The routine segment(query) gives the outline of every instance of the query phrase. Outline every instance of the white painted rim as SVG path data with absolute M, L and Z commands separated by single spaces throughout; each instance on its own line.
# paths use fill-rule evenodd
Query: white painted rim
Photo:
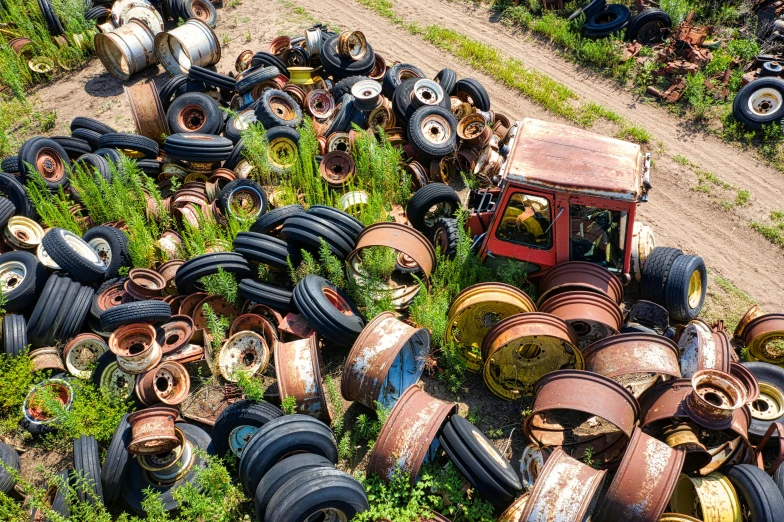
M 102 260 L 104 265 L 108 267 L 111 262 L 112 258 L 112 253 L 111 248 L 109 244 L 105 239 L 96 237 L 90 240 L 88 244 L 98 255 Z
M 67 230 L 61 229 L 59 232 L 69 247 L 81 257 L 94 264 L 99 266 L 104 267 L 103 261 L 95 250 L 86 242 L 78 236 Z
M 27 275 L 27 270 L 25 265 L 18 261 L 10 261 L 0 264 L 0 282 L 2 282 L 4 292 L 7 292 L 13 290 L 22 284 Z
M 766 116 L 777 113 L 784 105 L 784 98 L 781 92 L 775 89 L 769 88 L 762 88 L 753 92 L 750 97 L 748 103 L 748 107 L 751 113 L 760 116 Z

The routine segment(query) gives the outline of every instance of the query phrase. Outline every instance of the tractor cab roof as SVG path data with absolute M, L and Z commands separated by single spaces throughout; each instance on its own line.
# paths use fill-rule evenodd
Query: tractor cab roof
M 581 194 L 630 202 L 644 201 L 648 186 L 646 157 L 642 153 L 639 145 L 605 136 L 566 125 L 527 118 L 515 123 L 514 135 L 510 152 L 500 171 L 502 182 L 514 182 L 551 191 Z

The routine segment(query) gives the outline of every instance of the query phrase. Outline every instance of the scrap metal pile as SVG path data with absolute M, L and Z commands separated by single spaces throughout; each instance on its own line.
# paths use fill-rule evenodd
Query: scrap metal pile
M 412 274 L 427 284 L 437 264 L 436 248 L 454 255 L 460 198 L 446 183 L 457 171 L 472 172 L 490 185 L 508 154 L 512 122 L 491 110 L 488 94 L 479 82 L 444 69 L 431 81 L 414 64 L 388 64 L 356 30 L 335 34 L 317 25 L 298 38 L 278 37 L 267 51 L 240 53 L 231 76 L 210 69 L 221 57 L 216 37 L 205 23 L 192 19 L 148 43 L 172 77 L 159 91 L 150 82 L 126 88 L 139 134 L 120 133 L 90 118 L 74 118 L 71 137 L 33 138 L 2 163 L 0 204 L 6 252 L 0 255 L 0 276 L 7 300 L 1 341 L 7 354 L 16 356 L 29 345 L 36 370 L 51 369 L 52 377 L 37 384 L 26 396 L 22 426 L 35 436 L 57 429 L 58 417 L 42 405 L 42 396 L 55 397 L 67 410 L 74 399 L 73 379 L 90 379 L 106 393 L 134 399 L 137 409 L 119 425 L 101 467 L 96 440 L 86 436 L 74 441 L 74 467 L 93 481 L 78 483 L 107 505 L 118 502 L 140 516 L 146 487 L 161 493 L 166 511 L 178 508 L 172 489 L 193 481 L 205 453 L 238 456 L 238 478 L 261 520 L 347 520 L 369 507 L 364 489 L 354 477 L 336 468 L 338 455 L 321 366 L 321 352 L 350 346 L 340 383 L 344 400 L 391 410 L 368 457 L 367 472 L 389 480 L 401 470 L 415 483 L 423 463 L 451 461 L 482 497 L 496 506 L 503 521 L 647 521 L 741 520 L 741 507 L 756 521 L 784 518 L 784 468 L 779 468 L 784 418 L 784 316 L 750 310 L 735 333 L 757 362 L 740 364 L 721 323 L 712 327 L 697 319 L 674 328 L 666 308 L 641 300 L 624 315 L 624 290 L 619 278 L 603 267 L 587 262 L 562 262 L 539 279 L 537 302 L 516 287 L 488 282 L 464 289 L 450 305 L 445 343 L 455 343 L 495 395 L 509 401 L 534 393 L 533 405 L 522 426 L 528 445 L 522 454 L 520 474 L 486 436 L 457 413 L 457 404 L 432 397 L 418 386 L 430 350 L 431 334 L 388 312 L 365 319 L 342 289 L 311 273 L 293 287 L 257 278 L 259 264 L 284 275 L 305 250 L 315 255 L 324 243 L 360 286 L 367 277 L 362 256 L 372 246 L 397 250 L 396 279 L 389 283 L 395 309 L 403 313 L 421 288 Z M 153 269 L 135 268 L 120 277 L 121 267 L 131 267 L 127 223 L 93 223 L 70 182 L 72 161 L 110 181 L 123 155 L 133 158 L 162 194 L 162 202 L 148 194 L 144 203 L 150 215 L 170 211 L 177 230 L 166 230 L 156 245 L 167 261 Z M 379 128 L 403 149 L 414 192 L 403 217 L 366 226 L 349 213 L 367 203 L 368 194 L 346 189 L 360 175 L 351 152 L 360 134 L 353 125 L 371 132 Z M 284 173 L 296 162 L 303 113 L 312 117 L 318 140 L 320 182 L 337 192 L 342 208 L 275 204 L 274 189 L 253 181 L 256 166 L 245 158 L 242 131 L 255 121 L 266 129 L 269 170 Z M 73 213 L 89 230 L 81 237 L 62 228 L 42 229 L 24 185 L 34 180 L 55 193 L 67 188 L 73 198 Z M 206 254 L 183 260 L 181 225 L 201 226 L 205 217 L 222 226 L 233 212 L 254 218 L 250 231 L 238 233 L 232 245 L 214 244 Z M 245 400 L 237 383 L 241 372 L 258 376 L 273 365 L 279 401 L 293 397 L 295 414 L 285 415 L 269 402 Z M 237 304 L 204 292 L 203 277 L 231 273 L 239 283 Z M 205 305 L 231 321 L 226 340 L 214 348 Z M 669 248 L 666 260 L 655 261 L 664 273 L 700 259 Z M 150 49 L 123 55 L 123 75 L 135 73 L 153 55 Z M 213 374 L 221 386 L 194 389 L 192 377 L 203 371 Z M 2 461 L 18 469 L 18 455 L 12 447 L 0 443 Z M 113 32 L 124 42 L 123 26 L 147 35 L 150 27 L 132 20 Z M 670 299 L 666 277 L 647 291 Z M 67 515 L 63 492 L 52 493 L 52 507 Z M 13 490 L 13 480 L 0 470 L 2 492 Z M 237 113 L 226 121 L 220 108 L 229 106 Z M 118 62 L 104 61 L 114 75 Z

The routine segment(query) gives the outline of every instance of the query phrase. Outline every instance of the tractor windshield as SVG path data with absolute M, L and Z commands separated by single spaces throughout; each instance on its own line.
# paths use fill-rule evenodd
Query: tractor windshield
M 550 204 L 547 198 L 526 194 L 521 192 L 512 195 L 504 211 L 500 225 L 497 230 L 497 235 L 499 239 L 525 245 L 531 247 L 543 249 L 549 249 L 552 245 L 552 231 L 550 226 L 552 221 L 552 214 Z
M 627 212 L 573 204 L 570 208 L 570 260 L 575 261 L 586 261 L 603 266 L 610 270 L 620 272 L 623 268 L 626 232 L 628 217 Z

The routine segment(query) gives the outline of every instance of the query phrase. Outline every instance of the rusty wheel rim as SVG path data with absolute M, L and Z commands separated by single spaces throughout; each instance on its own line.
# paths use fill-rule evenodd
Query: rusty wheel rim
M 205 3 L 200 0 L 196 0 L 191 2 L 191 6 L 194 14 L 196 18 L 206 23 L 210 21 L 211 17 L 211 13 L 208 7 Z
M 436 105 L 441 103 L 444 95 L 443 89 L 434 81 L 426 79 L 422 79 L 414 83 L 413 95 L 417 101 L 423 105 Z
M 422 134 L 425 140 L 434 145 L 446 143 L 451 138 L 452 130 L 446 118 L 437 114 L 431 114 L 424 118 L 420 126 Z
M 117 283 L 112 285 L 99 294 L 97 301 L 98 307 L 102 312 L 124 303 L 126 293 L 123 283 Z
M 282 169 L 287 169 L 293 166 L 297 160 L 298 154 L 298 150 L 296 144 L 291 140 L 287 138 L 276 138 L 269 144 L 268 153 L 268 158 L 272 166 Z
M 353 316 L 354 314 L 350 305 L 346 299 L 341 296 L 338 292 L 326 286 L 322 291 L 324 295 L 333 307 L 343 314 L 349 316 Z
M 258 216 L 262 208 L 262 197 L 258 190 L 253 187 L 244 187 L 234 191 L 229 195 L 228 202 L 228 208 L 229 212 L 242 218 L 248 219 Z
M 545 455 L 543 449 L 534 444 L 530 444 L 525 447 L 521 456 L 520 470 L 521 476 L 521 482 L 525 490 L 531 490 L 545 463 Z
M 239 378 L 239 371 L 247 372 L 251 375 L 261 372 L 267 366 L 270 356 L 269 349 L 263 337 L 252 331 L 242 331 L 230 337 L 223 345 L 217 357 L 217 362 L 221 375 L 230 382 L 237 382 Z
M 741 509 L 739 500 L 734 488 L 726 476 L 715 472 L 702 477 L 690 477 L 682 473 L 676 484 L 675 489 L 670 500 L 669 508 L 676 512 L 698 518 L 702 515 L 707 515 L 706 522 L 719 522 L 741 520 Z
M 181 128 L 186 129 L 191 132 L 197 132 L 205 125 L 207 117 L 204 108 L 200 105 L 194 104 L 184 106 L 177 115 L 178 124 Z
M 62 179 L 65 174 L 65 167 L 62 159 L 54 149 L 47 147 L 43 147 L 36 155 L 35 162 L 36 168 L 47 181 L 56 182 Z
M 54 421 L 57 417 L 48 415 L 46 411 L 42 408 L 43 405 L 36 399 L 37 395 L 43 388 L 50 388 L 54 390 L 54 397 L 65 409 L 70 409 L 73 398 L 73 390 L 71 386 L 67 381 L 60 379 L 50 379 L 38 384 L 29 392 L 25 398 L 23 405 L 23 412 L 25 416 L 37 422 L 44 424 Z
M 91 375 L 91 368 L 101 355 L 109 350 L 107 344 L 99 336 L 91 334 L 81 334 L 70 341 L 64 348 L 64 357 L 66 369 L 74 376 L 84 379 L 88 379 Z
M 276 114 L 276 116 L 285 121 L 293 121 L 296 117 L 296 113 L 294 108 L 288 100 L 278 95 L 272 95 L 269 100 L 269 105 L 272 112 Z
M 306 105 L 310 113 L 315 117 L 321 119 L 326 119 L 331 115 L 335 108 L 335 102 L 331 95 L 326 91 L 322 89 L 318 89 L 308 93 L 306 100 Z
M 116 362 L 112 362 L 106 368 L 100 376 L 99 380 L 101 390 L 119 398 L 126 399 L 130 398 L 134 392 L 136 377 L 132 375 L 127 374 L 120 369 Z

